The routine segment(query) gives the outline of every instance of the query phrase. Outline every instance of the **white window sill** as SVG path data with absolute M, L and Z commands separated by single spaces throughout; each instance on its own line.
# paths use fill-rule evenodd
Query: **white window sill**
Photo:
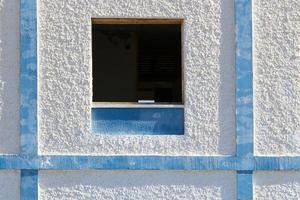
M 171 104 L 165 103 L 167 104 L 159 103 L 140 103 L 122 102 L 92 102 L 92 108 L 184 108 L 184 105 L 182 104 Z

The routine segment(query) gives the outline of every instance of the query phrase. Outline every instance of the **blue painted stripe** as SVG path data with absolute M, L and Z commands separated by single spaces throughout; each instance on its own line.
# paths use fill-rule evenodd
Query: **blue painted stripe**
M 293 156 L 291 157 L 255 157 L 254 160 L 255 164 L 255 168 L 252 170 L 300 170 L 300 157 L 298 156 Z
M 89 156 L 67 156 L 63 157 L 59 156 L 45 156 L 41 157 L 40 164 L 40 169 L 96 169 L 119 170 L 210 170 L 226 170 L 239 169 L 245 167 L 238 164 L 240 164 L 234 157 L 204 157 L 170 156 L 109 156 L 95 157 Z M 253 168 L 253 166 L 249 166 L 247 167 Z
M 246 171 L 247 172 L 242 171 L 238 171 L 237 174 L 237 199 L 240 200 L 252 200 L 253 198 L 253 192 L 252 175 L 253 177 L 252 172 Z
M 253 156 L 253 83 L 252 60 L 252 11 L 251 0 L 235 0 L 236 36 L 236 123 L 237 145 L 237 151 L 236 153 L 238 157 L 245 156 L 249 157 Z
M 279 171 L 290 170 L 300 170 L 300 156 L 290 157 L 262 157 L 246 158 L 226 156 L 42 156 L 36 157 L 12 155 L 0 155 L 0 169 L 55 169 L 59 170 L 88 169 L 135 169 L 139 170 L 154 169 L 177 170 L 229 170 L 242 171 L 245 173 L 246 171 L 267 170 L 275 170 Z
M 0 169 L 38 169 L 39 167 L 39 157 L 32 157 L 24 155 L 18 156 L 20 155 L 0 155 Z
M 20 100 L 20 118 L 21 156 L 13 156 L 9 157 L 9 160 L 4 160 L 0 158 L 0 167 L 5 167 L 7 168 L 16 166 L 20 167 L 21 171 L 20 200 L 38 200 L 38 170 L 28 170 L 28 168 L 38 168 L 38 161 L 35 157 L 37 156 L 37 151 L 38 147 L 37 142 L 37 13 L 36 0 L 20 0 Z
M 21 126 L 20 130 L 21 138 L 21 154 L 25 154 L 36 155 L 37 153 L 37 30 L 36 7 L 36 0 L 20 0 L 20 100 L 21 98 L 20 107 L 20 114 Z
M 21 182 L 20 199 L 23 200 L 38 200 L 38 171 L 36 170 L 21 170 Z
M 99 134 L 126 135 L 184 135 L 184 112 L 183 108 L 92 108 L 92 132 Z
M 236 58 L 235 62 L 236 66 L 236 146 L 236 155 L 238 160 L 248 158 L 252 161 L 254 161 L 253 156 L 253 81 L 252 58 L 252 0 L 235 0 L 235 18 L 236 40 Z M 242 200 L 253 199 L 252 178 L 252 169 L 237 172 L 237 199 Z M 254 168 L 256 163 L 252 162 Z
M 237 171 L 237 174 L 253 174 L 253 171 L 251 170 L 245 170 L 241 171 Z
M 254 168 L 252 160 L 237 160 L 236 157 L 224 156 L 214 156 L 210 157 L 202 156 L 46 156 L 32 157 L 12 155 L 7 155 L 5 156 L 0 156 L 0 169 L 55 169 L 59 170 L 88 169 L 134 169 L 141 170 L 154 169 L 177 170 L 181 169 L 184 170 L 210 170 L 208 169 L 217 170 L 249 170 Z

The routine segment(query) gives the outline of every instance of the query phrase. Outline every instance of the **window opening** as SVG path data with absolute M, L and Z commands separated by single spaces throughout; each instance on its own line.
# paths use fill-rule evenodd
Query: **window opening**
M 183 104 L 182 89 L 182 72 L 181 39 L 182 19 L 92 19 L 92 42 L 93 76 L 93 102 L 101 102 L 122 103 L 126 102 L 130 103 L 155 104 Z

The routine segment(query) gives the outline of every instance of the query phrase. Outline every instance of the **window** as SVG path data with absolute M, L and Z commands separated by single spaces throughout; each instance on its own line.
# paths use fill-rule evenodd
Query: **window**
M 129 135 L 184 135 L 184 119 L 182 89 L 181 38 L 182 20 L 175 19 L 92 19 L 93 91 L 92 123 L 91 132 L 98 134 Z
M 92 19 L 92 42 L 93 76 L 93 102 L 126 103 L 124 102 L 137 103 L 177 104 L 183 104 L 182 85 L 181 34 L 182 20 L 178 19 Z

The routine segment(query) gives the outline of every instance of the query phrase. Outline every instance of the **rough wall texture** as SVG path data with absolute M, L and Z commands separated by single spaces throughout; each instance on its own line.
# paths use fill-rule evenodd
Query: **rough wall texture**
M 20 175 L 19 171 L 5 170 L 0 170 L 0 200 L 19 200 L 20 176 Z
M 300 155 L 300 11 L 300 0 L 279 0 L 273 1 L 255 0 L 253 8 L 254 38 L 254 97 L 255 129 L 255 153 L 267 155 Z
M 219 200 L 217 199 L 230 200 L 235 199 L 235 173 L 231 172 L 205 172 L 161 171 L 117 171 L 113 172 L 109 171 L 66 171 L 62 172 L 54 171 L 42 171 L 39 178 L 40 180 L 39 184 L 40 190 L 39 194 L 41 200 L 57 200 L 62 199 L 69 200 L 108 199 L 115 200 L 126 199 L 143 200 L 162 199 L 166 200 L 187 199 L 208 199 Z
M 254 175 L 254 199 L 259 200 L 274 200 L 272 199 L 281 200 L 299 200 L 300 198 L 300 172 L 298 171 L 275 172 L 275 171 L 271 172 L 267 172 L 259 171 L 261 172 L 256 172 Z
M 233 0 L 224 1 L 218 0 L 177 0 L 173 1 L 153 0 L 146 1 L 136 0 L 92 0 L 88 1 L 68 0 L 39 0 L 39 60 L 39 149 L 41 154 L 94 154 L 99 155 L 120 154 L 187 155 L 198 154 L 205 155 L 235 154 L 234 114 L 235 110 L 234 83 L 234 33 Z M 95 136 L 90 133 L 92 92 L 91 63 L 91 21 L 92 17 L 170 18 L 184 18 L 184 60 L 185 92 L 185 136 L 107 136 L 101 135 Z
M 18 92 L 19 60 L 19 40 L 18 42 L 19 34 L 19 0 L 0 0 L 0 154 L 4 154 L 19 153 L 19 96 Z

